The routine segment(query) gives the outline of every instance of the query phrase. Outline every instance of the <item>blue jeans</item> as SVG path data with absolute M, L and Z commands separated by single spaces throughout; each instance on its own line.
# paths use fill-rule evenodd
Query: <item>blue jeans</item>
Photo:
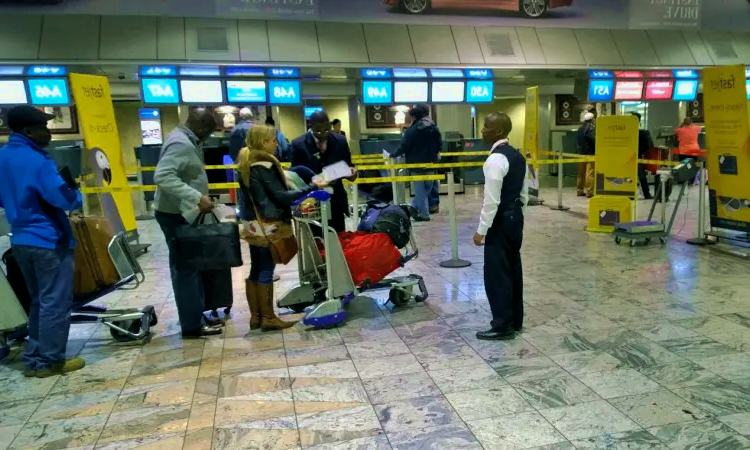
M 179 214 L 172 214 L 155 211 L 155 217 L 160 226 L 166 239 L 169 251 L 169 262 L 172 284 L 182 332 L 190 332 L 199 330 L 205 323 L 204 317 L 205 305 L 203 282 L 199 271 L 182 269 L 177 267 L 174 252 L 174 237 L 176 230 L 180 227 L 188 225 L 183 216 Z
M 429 192 L 428 199 L 428 204 L 431 209 L 439 206 L 440 201 L 439 194 L 439 181 L 435 180 L 436 181 L 432 181 L 432 186 Z
M 259 284 L 267 285 L 273 283 L 274 273 L 276 265 L 271 252 L 269 248 L 253 246 L 251 244 L 250 249 L 251 268 L 248 280 L 256 282 Z
M 71 321 L 71 313 L 73 302 L 74 249 L 62 248 L 54 250 L 27 246 L 13 246 L 13 252 L 28 288 L 31 299 L 29 315 L 29 340 L 23 355 L 24 364 L 28 370 L 40 370 L 65 362 L 66 348 Z

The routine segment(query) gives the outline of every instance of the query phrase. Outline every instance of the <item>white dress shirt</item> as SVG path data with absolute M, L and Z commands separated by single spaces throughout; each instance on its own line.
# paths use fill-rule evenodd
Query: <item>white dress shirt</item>
M 492 225 L 500 204 L 503 181 L 509 170 L 509 162 L 506 156 L 500 153 L 492 153 L 487 159 L 483 167 L 484 176 L 485 180 L 483 206 L 481 211 L 477 233 L 485 236 Z M 524 213 L 528 200 L 528 166 L 526 166 L 526 171 L 520 197 L 523 207 Z M 499 146 L 508 144 L 508 139 L 503 139 L 498 141 L 493 145 L 492 151 Z

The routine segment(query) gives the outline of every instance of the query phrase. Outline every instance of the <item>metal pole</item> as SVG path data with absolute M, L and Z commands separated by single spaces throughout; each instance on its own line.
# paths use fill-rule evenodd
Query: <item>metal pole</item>
M 458 244 L 457 216 L 455 202 L 455 194 L 454 175 L 452 171 L 447 174 L 448 186 L 448 197 L 449 217 L 451 241 L 451 250 L 452 258 L 439 263 L 440 266 L 446 268 L 462 268 L 469 267 L 472 263 L 469 261 L 459 259 Z
M 358 226 L 359 218 L 359 206 L 358 208 L 359 203 L 358 184 L 356 183 L 351 183 L 352 191 L 352 206 L 353 210 L 350 219 L 350 228 L 352 231 L 356 231 Z
M 704 164 L 703 162 L 696 162 L 699 168 L 699 176 L 700 184 L 699 182 L 698 219 L 698 224 L 697 237 L 692 239 L 687 240 L 687 243 L 694 245 L 711 245 L 717 242 L 706 238 L 705 233 L 705 189 L 706 191 Z
M 660 191 L 661 199 L 661 222 L 666 228 L 666 197 L 667 183 L 669 179 L 669 176 L 662 174 L 658 174 L 660 181 L 660 185 L 661 193 Z
M 563 199 L 562 201 L 563 192 L 563 172 L 564 168 L 563 161 L 563 153 L 561 150 L 558 154 L 558 172 L 557 176 L 558 186 L 558 201 L 557 206 L 551 206 L 550 209 L 560 211 L 565 211 L 571 209 L 563 205 Z

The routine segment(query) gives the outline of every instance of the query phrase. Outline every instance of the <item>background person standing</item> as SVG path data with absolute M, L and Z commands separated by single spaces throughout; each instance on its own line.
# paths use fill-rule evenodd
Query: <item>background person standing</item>
M 483 207 L 480 216 L 478 229 L 473 238 L 474 244 L 478 246 L 485 245 L 484 254 L 484 280 L 486 293 L 493 317 L 490 330 L 477 332 L 476 337 L 483 340 L 503 340 L 513 338 L 516 331 L 522 330 L 523 320 L 523 285 L 521 255 L 524 223 L 524 209 L 528 201 L 528 192 L 527 165 L 524 156 L 515 148 L 510 145 L 507 137 L 512 128 L 512 122 L 506 113 L 496 112 L 487 116 L 482 132 L 483 141 L 492 147 L 491 153 L 483 167 L 485 178 Z
M 66 349 L 71 321 L 71 310 L 73 305 L 74 257 L 75 238 L 65 211 L 76 210 L 82 208 L 82 197 L 77 188 L 62 179 L 54 161 L 45 150 L 51 140 L 51 133 L 46 124 L 55 117 L 30 106 L 17 106 L 7 113 L 7 123 L 12 132 L 7 143 L 0 151 L 0 207 L 4 208 L 12 232 L 11 243 L 12 251 L 22 273 L 31 298 L 28 329 L 30 336 L 23 355 L 25 369 L 24 376 L 44 378 L 81 369 L 86 365 L 83 358 L 66 359 Z
M 651 133 L 647 130 L 639 128 L 638 133 L 638 148 L 637 153 L 639 159 L 646 159 L 646 154 L 654 145 Z M 653 198 L 650 192 L 648 180 L 648 172 L 645 164 L 638 164 L 638 176 L 644 198 L 648 200 Z M 630 113 L 637 118 L 640 125 L 641 118 L 641 114 L 637 112 Z M 659 183 L 658 176 L 655 185 L 655 190 Z
M 584 113 L 584 122 L 579 128 L 577 132 L 577 146 L 579 153 L 585 156 L 595 156 L 595 128 L 596 112 L 593 110 Z M 579 163 L 576 188 L 578 196 L 592 197 L 594 193 L 594 185 L 595 171 L 594 162 Z
M 182 214 L 193 211 L 197 206 L 201 213 L 210 213 L 213 209 L 212 201 L 208 196 L 208 181 L 202 147 L 202 143 L 209 138 L 216 128 L 216 120 L 208 109 L 192 109 L 185 124 L 179 126 L 167 136 L 162 147 L 154 178 L 157 189 L 154 202 L 155 217 L 163 232 L 169 249 L 169 262 L 173 288 L 183 337 L 192 338 L 220 334 L 220 328 L 207 326 L 204 317 L 205 303 L 200 271 L 178 268 L 174 252 L 174 238 L 177 228 L 189 225 Z

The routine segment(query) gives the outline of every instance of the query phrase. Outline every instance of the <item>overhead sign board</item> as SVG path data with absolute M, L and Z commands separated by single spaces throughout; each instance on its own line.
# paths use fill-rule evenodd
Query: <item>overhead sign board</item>
M 183 76 L 202 77 L 216 77 L 220 76 L 220 70 L 219 66 L 181 66 L 179 69 L 179 75 Z
M 177 75 L 177 66 L 141 66 L 140 71 L 141 76 L 150 77 L 157 77 L 164 76 L 173 77 Z
M 266 103 L 267 99 L 266 90 L 266 81 L 238 81 L 230 80 L 226 82 L 227 88 L 227 101 L 230 103 L 250 104 L 255 103 Z
M 361 77 L 368 79 L 387 79 L 392 77 L 392 73 L 390 69 L 386 68 L 368 68 L 366 69 L 361 69 Z
M 427 76 L 425 69 L 417 68 L 394 68 L 392 72 L 394 78 L 426 78 Z
M 404 81 L 394 82 L 394 103 L 424 103 L 428 101 L 428 81 L 412 81 L 408 82 Z
M 609 102 L 613 100 L 614 96 L 614 80 L 598 79 L 593 79 L 589 81 L 588 96 L 588 100 L 592 102 Z
M 488 103 L 492 103 L 494 100 L 494 81 L 490 80 L 484 81 L 468 81 L 466 84 L 466 102 L 471 104 Z
M 301 90 L 301 82 L 298 80 L 269 80 L 269 100 L 271 104 L 282 105 L 292 105 L 301 104 L 302 97 Z
M 430 73 L 431 77 L 436 78 L 465 78 L 461 69 L 430 69 Z
M 672 98 L 674 87 L 674 80 L 651 80 L 646 83 L 645 100 L 671 100 Z
M 362 81 L 363 103 L 367 105 L 389 105 L 393 103 L 393 85 L 391 81 Z
M 676 80 L 672 99 L 676 101 L 686 101 L 691 102 L 695 100 L 697 95 L 698 85 L 698 80 L 686 79 Z
M 26 75 L 31 76 L 63 76 L 67 74 L 66 67 L 62 66 L 49 66 L 45 65 L 41 66 L 35 66 L 29 66 L 26 71 Z
M 643 96 L 644 81 L 617 81 L 615 85 L 615 92 L 614 99 L 617 101 L 640 101 Z
M 466 78 L 477 79 L 488 79 L 493 78 L 494 75 L 492 69 L 464 69 L 464 75 Z
M 66 78 L 34 78 L 28 80 L 30 98 L 33 105 L 38 106 L 64 106 L 70 104 L 70 98 Z
M 182 79 L 180 83 L 181 99 L 183 103 L 202 104 L 220 104 L 224 102 L 223 90 L 221 81 L 217 80 L 186 80 Z
M 266 72 L 268 77 L 283 78 L 295 78 L 299 77 L 300 73 L 299 68 L 268 68 Z
M 146 104 L 165 105 L 174 105 L 179 104 L 179 94 L 178 81 L 175 79 L 161 79 L 143 78 L 141 81 L 143 102 Z
M 603 79 L 607 79 L 614 78 L 614 74 L 612 71 L 606 70 L 589 70 L 589 78 Z
M 431 99 L 433 103 L 461 103 L 464 101 L 465 91 L 465 83 L 462 81 L 434 81 L 431 86 Z
M 265 71 L 263 68 L 257 67 L 228 66 L 224 68 L 224 72 L 227 77 L 261 77 L 265 75 Z

